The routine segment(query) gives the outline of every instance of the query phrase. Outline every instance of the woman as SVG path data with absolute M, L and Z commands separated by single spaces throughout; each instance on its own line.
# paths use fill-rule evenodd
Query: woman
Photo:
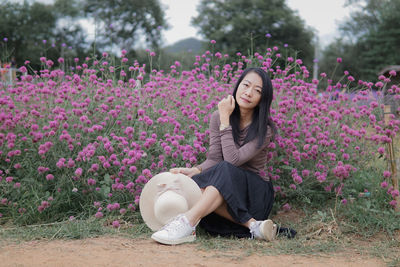
M 152 235 L 153 240 L 166 244 L 178 244 L 195 240 L 195 228 L 198 223 L 210 233 L 223 236 L 232 235 L 239 237 L 249 237 L 271 241 L 276 237 L 277 227 L 272 221 L 267 219 L 272 207 L 274 196 L 273 186 L 268 176 L 263 175 L 263 171 L 267 158 L 268 146 L 276 131 L 270 116 L 270 108 L 273 97 L 273 89 L 270 79 L 265 71 L 260 68 L 247 68 L 242 74 L 235 85 L 233 93 L 220 101 L 218 105 L 218 110 L 212 114 L 210 122 L 210 145 L 207 159 L 201 164 L 192 168 L 176 168 L 169 170 L 174 173 L 181 173 L 193 178 L 202 190 L 202 195 L 199 201 L 189 210 L 184 214 L 179 215 L 161 229 Z

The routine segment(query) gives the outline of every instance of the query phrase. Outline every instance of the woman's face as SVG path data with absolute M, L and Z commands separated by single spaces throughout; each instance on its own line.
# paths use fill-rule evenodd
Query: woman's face
M 244 78 L 239 85 L 236 94 L 236 101 L 241 109 L 254 109 L 260 103 L 262 92 L 262 86 L 263 86 L 261 77 L 255 72 L 249 72 Z

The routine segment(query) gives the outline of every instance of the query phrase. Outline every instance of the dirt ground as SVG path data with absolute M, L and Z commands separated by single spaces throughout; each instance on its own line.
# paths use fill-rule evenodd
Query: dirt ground
M 371 258 L 366 258 L 361 255 L 346 255 L 340 254 L 336 255 L 322 256 L 281 255 L 273 256 L 255 254 L 251 255 L 245 255 L 239 251 L 207 251 L 201 250 L 194 244 L 188 244 L 176 246 L 168 246 L 159 244 L 149 239 L 129 239 L 121 237 L 101 237 L 78 240 L 32 241 L 17 243 L 3 240 L 0 244 L 0 266 L 27 266 L 31 267 L 60 266 L 325 266 L 360 266 L 365 267 L 386 266 L 381 259 Z

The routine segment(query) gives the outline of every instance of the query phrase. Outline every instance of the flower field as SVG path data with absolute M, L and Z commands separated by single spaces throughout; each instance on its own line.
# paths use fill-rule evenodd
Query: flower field
M 312 199 L 313 194 L 322 196 L 324 200 L 337 198 L 339 205 L 346 205 L 351 195 L 346 191 L 366 166 L 372 162 L 383 161 L 378 166 L 380 189 L 384 194 L 387 209 L 392 209 L 399 192 L 391 187 L 391 172 L 384 160 L 387 156 L 387 145 L 399 132 L 400 120 L 392 115 L 390 122 L 385 125 L 381 90 L 385 89 L 399 99 L 400 88 L 394 85 L 389 87 L 390 78 L 380 76 L 378 84 L 356 80 L 347 72 L 338 83 L 333 83 L 323 72 L 318 80 L 310 78 L 310 72 L 299 59 L 284 56 L 286 48 L 274 47 L 248 57 L 238 54 L 235 59 L 209 51 L 194 58 L 193 69 L 184 70 L 178 61 L 167 70 L 157 70 L 126 57 L 124 50 L 117 61 L 105 52 L 100 59 L 76 59 L 73 70 L 63 71 L 52 61 L 42 57 L 42 71 L 35 73 L 29 70 L 29 62 L 19 70 L 24 73 L 14 85 L 0 87 L 0 223 L 28 224 L 59 221 L 81 217 L 112 218 L 114 227 L 119 227 L 119 220 L 136 212 L 142 187 L 154 175 L 175 166 L 193 166 L 205 160 L 208 144 L 208 122 L 220 99 L 230 93 L 236 80 L 245 66 L 262 66 L 270 75 L 274 86 L 273 119 L 280 131 L 276 139 L 270 146 L 269 159 L 264 169 L 273 179 L 278 209 L 290 209 L 291 205 Z M 149 51 L 150 62 L 157 56 Z M 365 184 L 365 194 L 370 189 Z

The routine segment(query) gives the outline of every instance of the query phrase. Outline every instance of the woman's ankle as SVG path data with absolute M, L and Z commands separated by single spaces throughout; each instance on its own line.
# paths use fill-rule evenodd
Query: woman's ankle
M 245 223 L 242 225 L 250 229 L 250 225 L 254 222 L 255 222 L 257 221 L 253 218 L 252 218 Z
M 184 214 L 188 220 L 190 225 L 193 227 L 197 226 L 197 225 L 200 220 L 191 215 L 188 211 L 187 213 L 184 213 Z

